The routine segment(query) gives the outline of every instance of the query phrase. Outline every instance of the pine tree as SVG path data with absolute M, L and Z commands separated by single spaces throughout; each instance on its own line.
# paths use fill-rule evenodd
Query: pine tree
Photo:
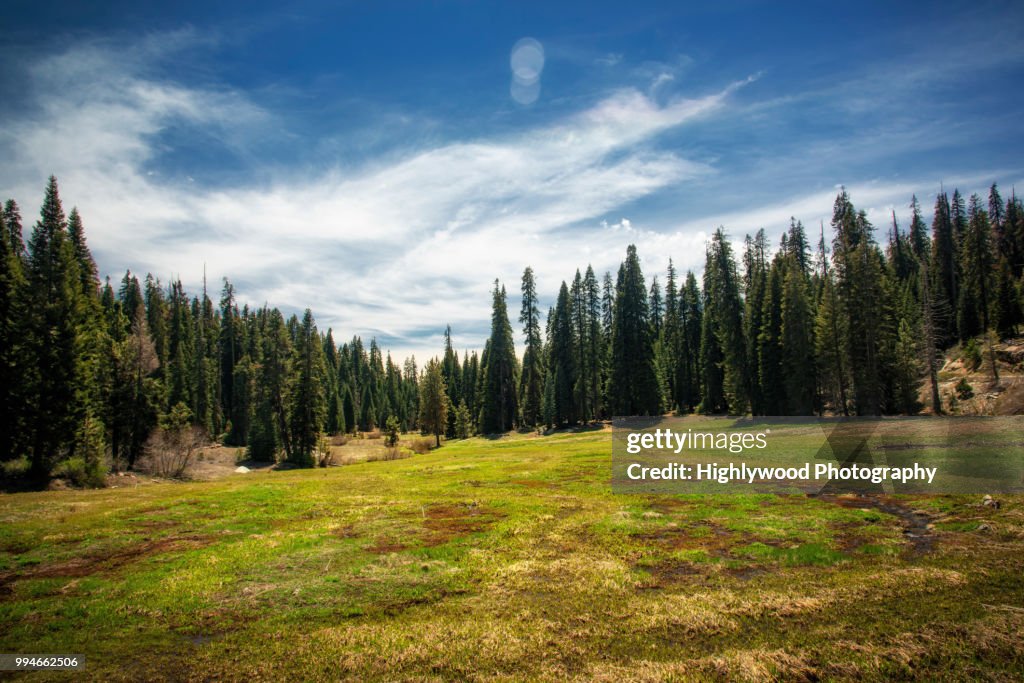
M 658 284 L 657 275 L 653 276 L 649 292 L 649 298 L 650 316 L 652 332 L 651 336 L 654 341 L 660 338 L 665 312 L 665 308 L 662 297 L 661 290 Z
M 602 328 L 601 311 L 601 291 L 593 268 L 588 264 L 584 277 L 582 291 L 585 302 L 585 350 L 579 381 L 583 383 L 586 409 L 583 418 L 587 420 L 600 418 L 603 410 L 602 397 L 602 377 L 606 344 Z
M 145 281 L 145 288 L 144 295 L 148 326 L 152 337 L 159 364 L 162 366 L 166 364 L 168 357 L 168 323 L 169 315 L 167 301 L 159 281 L 148 274 Z
M 964 252 L 968 229 L 966 205 L 958 190 L 955 188 L 950 204 L 950 222 L 952 227 L 953 241 L 956 246 L 956 269 L 958 285 L 953 303 L 955 314 L 951 317 L 954 321 L 960 341 L 965 342 L 977 334 L 980 325 L 975 302 L 965 297 L 964 289 L 968 286 L 964 264 Z
M 25 326 L 27 319 L 26 298 L 28 294 L 20 243 L 20 227 L 7 222 L 17 208 L 12 199 L 7 204 L 12 210 L 0 212 L 0 412 L 3 416 L 4 428 L 0 430 L 0 462 L 18 457 L 27 451 L 29 445 L 26 441 L 26 422 L 30 416 L 26 410 L 26 391 L 30 386 L 28 377 L 29 349 L 26 345 Z
M 1010 237 L 1013 247 L 1007 257 L 1011 267 L 1011 272 L 1015 280 L 1019 280 L 1024 273 L 1024 208 L 1014 192 L 1007 201 L 1005 218 L 1006 230 Z
M 727 409 L 731 414 L 744 414 L 749 404 L 748 391 L 750 385 L 747 370 L 747 352 L 743 329 L 743 305 L 740 298 L 738 275 L 730 244 L 727 240 L 723 229 L 719 228 L 714 234 L 709 246 L 705 271 L 705 320 L 713 339 L 705 340 L 716 345 L 718 349 L 704 361 L 717 364 L 721 373 L 721 389 Z M 715 372 L 706 365 L 704 374 L 710 383 Z M 722 406 L 712 409 L 708 406 L 703 407 L 705 411 L 719 412 Z M 709 392 L 705 397 L 718 398 Z
M 339 386 L 339 363 L 338 350 L 333 337 L 333 331 L 329 328 L 323 343 L 323 348 L 325 361 L 327 408 L 325 431 L 330 435 L 336 435 L 346 432 L 346 423 L 342 398 Z
M 782 333 L 782 313 L 784 280 L 786 276 L 783 253 L 779 252 L 774 259 L 768 275 L 763 302 L 760 331 L 757 337 L 760 375 L 758 379 L 763 402 L 762 409 L 765 415 L 781 415 L 787 413 L 787 402 Z
M 482 370 L 484 377 L 482 399 L 481 432 L 486 433 L 503 433 L 514 428 L 517 415 L 516 385 L 517 373 L 517 361 L 515 355 L 512 329 L 507 314 L 505 289 L 495 280 L 493 295 L 492 324 L 489 342 L 488 356 Z
M 192 382 L 192 399 L 191 410 L 195 424 L 212 437 L 220 434 L 221 428 L 221 415 L 218 392 L 219 382 L 217 367 L 217 341 L 219 336 L 212 301 L 207 294 L 206 279 L 204 272 L 202 295 L 192 299 L 192 318 L 195 329 L 194 335 L 195 345 L 191 368 Z
M 73 207 L 68 217 L 68 231 L 79 273 L 82 295 L 90 299 L 97 297 L 98 277 L 97 266 L 87 246 L 82 221 L 77 209 Z
M 805 229 L 801 222 L 792 217 L 788 233 L 787 250 L 787 255 L 791 258 L 799 272 L 805 277 L 809 277 L 811 272 L 810 251 L 810 247 L 807 240 Z
M 419 375 L 416 363 L 415 356 L 411 356 L 403 363 L 403 384 L 405 395 L 406 411 L 408 423 L 405 428 L 410 431 L 418 428 L 419 408 Z M 473 367 L 468 363 L 464 365 L 464 371 L 468 366 L 471 372 Z M 345 403 L 346 419 L 348 419 L 348 404 Z M 475 376 L 467 375 L 470 381 L 475 381 Z
M 220 324 L 218 344 L 219 358 L 219 376 L 222 414 L 230 421 L 230 430 L 225 439 L 225 445 L 244 446 L 247 438 L 248 407 L 246 397 L 241 397 L 237 402 L 235 394 L 236 384 L 235 372 L 243 354 L 244 339 L 242 326 L 238 320 L 239 315 L 234 296 L 234 288 L 225 277 L 220 304 Z M 246 382 L 242 380 L 237 387 L 242 391 L 247 391 Z
M 611 373 L 612 330 L 614 310 L 615 290 L 610 272 L 606 271 L 602 279 L 601 292 L 601 314 L 602 346 L 600 363 L 602 368 L 600 382 L 602 414 L 605 418 L 611 417 L 611 411 L 607 389 Z
M 461 439 L 469 438 L 473 433 L 473 422 L 468 408 L 464 399 L 455 410 L 456 416 L 456 438 Z
M 996 183 L 993 183 L 990 187 L 988 199 L 988 216 L 992 231 L 993 243 L 993 248 L 996 253 L 1012 261 L 1018 257 L 1013 226 L 1007 222 L 1006 207 L 1003 202 Z
M 426 433 L 435 435 L 436 445 L 440 447 L 440 437 L 447 429 L 449 408 L 448 399 L 448 391 L 444 381 L 441 366 L 435 358 L 428 362 L 419 385 L 420 392 L 419 401 L 420 410 L 419 421 L 422 430 Z
M 280 310 L 264 308 L 259 315 L 263 329 L 261 336 L 262 347 L 259 360 L 254 370 L 253 417 L 251 421 L 247 440 L 249 457 L 256 461 L 273 462 L 282 448 L 290 459 L 292 451 L 290 437 L 287 426 L 287 409 L 289 366 L 292 353 L 291 342 Z
M 797 259 L 791 257 L 784 279 L 781 309 L 781 364 L 785 396 L 784 413 L 792 415 L 811 415 L 815 411 L 817 381 L 814 364 L 808 361 L 814 356 L 815 345 L 814 334 L 814 317 L 808 287 L 808 280 Z
M 111 367 L 113 384 L 108 403 L 108 413 L 105 417 L 110 433 L 111 452 L 117 464 L 124 463 L 131 470 L 143 452 L 143 447 L 150 432 L 156 424 L 161 409 L 160 390 L 152 376 L 159 367 L 159 361 L 149 332 L 145 309 L 140 300 L 132 315 L 130 325 L 131 333 L 121 341 L 112 345 Z
M 857 413 L 861 415 L 877 415 L 881 413 L 883 402 L 879 354 L 881 345 L 876 322 L 882 319 L 883 285 L 884 272 L 882 256 L 873 239 L 873 229 L 864 212 L 855 210 L 844 188 L 835 201 L 832 224 L 836 234 L 833 244 L 833 259 L 836 275 L 836 289 L 847 326 L 845 349 L 852 378 L 852 387 Z
M 23 231 L 22 220 L 19 207 L 14 199 L 9 199 L 5 202 L 2 214 L 3 222 L 6 228 L 5 237 L 8 241 L 9 253 L 20 260 L 24 266 L 28 256 L 23 238 Z
M 701 345 L 704 315 L 703 299 L 693 271 L 688 271 L 684 284 L 681 289 L 679 302 L 682 333 L 680 372 L 678 381 L 680 385 L 679 395 L 680 409 L 684 412 L 694 411 L 701 402 L 702 383 L 701 364 L 702 354 Z
M 963 282 L 958 310 L 958 324 L 962 338 L 967 339 L 982 333 L 990 328 L 990 307 L 992 296 L 991 278 L 995 265 L 991 244 L 991 228 L 986 211 L 981 207 L 980 198 L 972 194 L 968 212 L 968 224 L 962 241 L 960 258 Z
M 48 477 L 51 466 L 71 453 L 78 426 L 75 402 L 76 384 L 80 370 L 76 353 L 76 300 L 82 288 L 73 246 L 67 234 L 67 223 L 62 209 L 56 178 L 50 176 L 39 221 L 35 225 L 29 244 L 28 283 L 30 319 L 26 335 L 32 358 L 26 367 L 30 374 L 24 378 L 29 395 L 29 419 L 26 428 L 31 436 L 31 472 L 36 479 Z
M 669 410 L 681 412 L 679 367 L 686 361 L 682 356 L 682 327 L 680 313 L 679 296 L 677 288 L 677 274 L 672 259 L 670 258 L 667 271 L 665 291 L 665 318 L 660 338 L 656 347 L 656 362 L 660 378 L 663 383 L 664 403 Z
M 576 361 L 574 333 L 572 321 L 572 311 L 571 296 L 564 280 L 560 288 L 554 311 L 550 330 L 547 375 L 552 386 L 552 403 L 549 409 L 551 413 L 548 423 L 557 427 L 565 423 L 575 424 L 578 419 L 576 397 L 573 390 L 576 385 Z
M 911 203 L 909 207 L 912 213 L 911 223 L 908 235 L 911 250 L 915 258 L 918 263 L 927 263 L 929 259 L 929 241 L 927 235 L 927 228 L 921 215 L 920 206 L 916 196 L 913 194 Z
M 166 405 L 173 406 L 179 403 L 191 405 L 194 391 L 191 369 L 195 353 L 194 336 L 194 328 L 189 302 L 181 281 L 177 280 L 171 286 L 169 309 L 170 320 L 168 342 L 168 361 L 165 376 L 167 394 Z
M 827 256 L 823 231 L 823 226 L 819 246 L 821 269 L 821 292 L 818 299 L 818 307 L 815 318 L 815 355 L 820 382 L 825 394 L 830 396 L 833 410 L 848 416 L 847 375 L 847 366 L 844 353 L 845 340 L 847 336 L 847 324 L 841 313 L 833 276 L 828 267 L 829 260 Z
M 766 297 L 768 293 L 768 270 L 766 266 L 766 240 L 763 228 L 753 239 L 748 235 L 745 240 L 744 263 L 744 290 L 745 294 L 744 333 L 746 344 L 746 360 L 750 379 L 749 392 L 751 412 L 756 415 L 777 414 L 778 402 L 770 408 L 766 403 L 763 389 L 766 383 L 761 379 L 765 373 L 761 364 L 761 339 L 764 313 L 775 310 L 770 305 L 766 306 Z M 777 368 L 770 368 L 766 376 L 773 376 L 777 374 Z M 778 385 L 769 385 L 767 391 L 780 391 Z M 774 306 L 778 306 L 782 303 L 777 300 Z M 766 342 L 771 337 L 770 333 L 765 338 Z
M 625 261 L 620 267 L 615 296 L 611 340 L 611 362 L 607 393 L 607 400 L 611 414 L 617 416 L 656 415 L 661 413 L 661 394 L 655 368 L 654 350 L 646 288 L 635 245 L 628 245 Z
M 523 425 L 529 427 L 537 426 L 541 418 L 544 381 L 542 359 L 542 345 L 536 287 L 532 268 L 526 267 L 522 277 L 522 304 L 519 320 L 523 325 L 523 333 L 525 337 L 525 347 L 519 395 Z
M 956 318 L 953 314 L 958 300 L 958 247 L 954 239 L 953 226 L 950 217 L 950 203 L 944 192 L 936 197 L 932 226 L 932 254 L 929 277 L 932 295 L 936 339 L 938 344 L 947 345 L 957 338 Z
M 313 453 L 326 415 L 326 401 L 323 382 L 325 372 L 319 338 L 310 309 L 306 309 L 296 341 L 293 356 L 293 374 L 290 388 L 289 423 L 291 446 L 289 462 L 305 467 L 314 466 Z
M 588 389 L 588 379 L 585 371 L 589 364 L 589 356 L 591 327 L 584 282 L 579 270 L 577 269 L 569 295 L 574 367 L 572 391 L 575 406 L 573 412 L 578 421 L 589 421 L 594 415 L 593 407 L 590 403 L 590 395 Z
M 898 410 L 905 414 L 915 414 L 920 411 L 920 404 L 917 397 L 918 393 L 920 370 L 920 352 L 917 334 L 906 319 L 902 319 L 899 324 L 897 341 L 895 382 L 897 387 Z
M 449 423 L 446 430 L 446 436 L 452 438 L 455 434 L 455 413 L 454 406 L 458 405 L 462 397 L 461 386 L 461 377 L 462 373 L 459 364 L 458 354 L 454 351 L 451 339 L 451 329 L 449 325 L 444 334 L 445 346 L 442 367 L 445 383 L 449 393 L 448 402 L 453 408 L 448 415 Z
M 937 322 L 940 308 L 944 303 L 937 302 L 934 297 L 929 268 L 922 268 L 920 272 L 921 276 L 922 344 L 925 355 L 924 364 L 928 374 L 930 384 L 932 408 L 934 415 L 943 413 L 939 390 L 938 372 L 941 361 L 940 343 L 937 330 Z
M 996 331 L 1001 338 L 1008 338 L 1017 334 L 1018 327 L 1022 321 L 1022 313 L 1019 293 L 1012 274 L 1012 270 L 1006 257 L 1000 257 L 998 263 L 996 276 L 993 312 L 993 323 Z

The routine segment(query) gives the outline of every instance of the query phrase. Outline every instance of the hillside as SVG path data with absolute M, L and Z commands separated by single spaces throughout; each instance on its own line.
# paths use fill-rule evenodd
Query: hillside
M 959 344 L 945 353 L 939 375 L 939 390 L 944 409 L 951 414 L 964 415 L 1024 415 L 1024 337 L 1005 340 L 994 345 L 999 381 L 994 384 L 991 364 L 984 356 L 971 358 L 971 354 Z M 918 399 L 926 407 L 924 413 L 932 413 L 930 402 L 930 386 L 925 378 Z M 961 380 L 966 382 L 972 395 L 966 398 L 956 389 Z
M 315 470 L 257 471 L 212 481 L 103 490 L 0 494 L 0 652 L 88 652 L 85 676 L 92 680 L 520 679 L 643 680 L 718 678 L 743 680 L 841 678 L 852 679 L 1019 678 L 1024 667 L 1024 497 L 1003 497 L 1000 510 L 981 506 L 977 497 L 888 499 L 763 496 L 622 496 L 609 493 L 609 430 L 465 440 L 408 459 Z

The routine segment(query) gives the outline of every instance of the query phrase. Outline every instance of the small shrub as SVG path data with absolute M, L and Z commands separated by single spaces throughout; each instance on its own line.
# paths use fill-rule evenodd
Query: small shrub
M 54 476 L 67 479 L 70 484 L 77 487 L 88 487 L 95 488 L 104 486 L 106 469 L 101 462 L 94 460 L 88 460 L 81 456 L 74 456 L 60 463 L 54 470 Z
M 385 442 L 388 447 L 391 448 L 395 447 L 399 438 L 400 425 L 398 419 L 394 416 L 389 416 L 386 421 L 385 430 L 386 437 Z
M 966 378 L 961 378 L 955 387 L 956 396 L 958 400 L 962 401 L 970 399 L 974 396 L 973 387 L 968 382 Z
M 961 359 L 968 370 L 972 372 L 976 371 L 982 365 L 982 351 L 976 340 L 972 338 L 965 345 L 961 354 Z
M 382 435 L 381 431 L 377 429 L 372 430 L 364 433 L 364 438 L 372 440 L 381 439 L 383 435 Z
M 75 439 L 75 456 L 59 464 L 55 474 L 64 477 L 76 487 L 105 487 L 105 476 L 108 469 L 107 451 L 102 423 L 88 414 L 76 432 Z
M 19 458 L 4 462 L 0 462 L 0 479 L 7 480 L 13 480 L 23 478 L 27 476 L 31 467 L 31 463 L 27 456 L 21 456 Z
M 337 434 L 331 437 L 331 441 L 332 445 L 337 446 L 343 446 L 347 444 L 350 440 L 350 436 L 346 434 Z

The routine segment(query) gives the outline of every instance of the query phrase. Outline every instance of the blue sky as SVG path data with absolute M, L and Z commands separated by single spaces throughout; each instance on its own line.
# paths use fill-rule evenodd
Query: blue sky
M 647 277 L 663 273 L 670 256 L 680 269 L 701 270 L 706 235 L 722 224 L 736 241 L 761 226 L 776 240 L 792 215 L 813 226 L 828 219 L 836 187 L 843 183 L 880 229 L 887 228 L 893 208 L 906 227 L 910 197 L 916 192 L 928 216 L 940 183 L 969 193 L 1024 185 L 1020 122 L 1024 120 L 1024 7 L 1019 3 L 795 3 L 728 1 L 696 6 L 680 3 L 486 3 L 474 2 L 224 3 L 109 3 L 99 9 L 79 3 L 8 2 L 0 54 L 0 194 L 18 199 L 25 217 L 36 214 L 47 175 L 57 174 L 67 206 L 78 205 L 100 270 L 118 280 L 124 269 L 181 279 L 195 292 L 205 267 L 214 289 L 228 275 L 244 301 L 296 311 L 308 306 L 337 339 L 374 336 L 397 356 L 436 354 L 446 323 L 461 348 L 479 348 L 488 331 L 491 282 L 503 279 L 517 311 L 520 274 L 531 264 L 546 303 L 579 266 L 614 271 L 630 243 L 637 243 Z

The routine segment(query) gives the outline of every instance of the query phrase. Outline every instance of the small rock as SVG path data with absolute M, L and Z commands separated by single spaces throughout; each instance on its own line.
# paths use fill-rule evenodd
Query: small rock
M 992 527 L 988 524 L 983 523 L 978 526 L 978 531 L 990 531 Z
M 251 470 L 245 466 L 239 466 L 235 468 L 234 472 L 239 473 L 249 473 Z
M 1001 505 L 1000 501 L 993 499 L 991 496 L 987 495 L 983 498 L 983 505 L 995 509 L 1000 509 Z

